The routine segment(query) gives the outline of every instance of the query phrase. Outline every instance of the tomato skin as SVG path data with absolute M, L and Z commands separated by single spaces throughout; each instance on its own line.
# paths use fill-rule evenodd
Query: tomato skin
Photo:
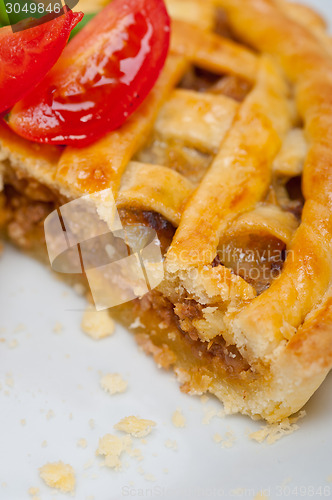
M 0 29 L 0 113 L 7 110 L 26 95 L 41 81 L 57 61 L 66 45 L 71 31 L 82 18 L 83 14 L 67 10 L 63 15 L 57 17 L 47 16 L 50 20 L 34 25 L 32 22 L 31 27 L 14 33 L 9 25 Z M 23 21 L 22 26 L 28 24 Z
M 80 147 L 90 144 L 107 133 L 120 127 L 142 102 L 152 88 L 160 73 L 168 53 L 170 33 L 170 20 L 165 6 L 162 0 L 114 0 L 105 8 L 72 39 L 63 52 L 58 62 L 41 83 L 28 95 L 14 107 L 9 117 L 9 125 L 16 133 L 30 140 L 42 143 L 62 144 Z

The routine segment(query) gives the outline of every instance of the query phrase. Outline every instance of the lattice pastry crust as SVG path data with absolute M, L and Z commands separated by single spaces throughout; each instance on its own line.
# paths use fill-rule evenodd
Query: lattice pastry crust
M 24 248 L 40 249 L 43 240 L 42 221 L 54 207 L 74 198 L 111 187 L 124 223 L 129 224 L 134 219 L 156 228 L 164 252 L 165 278 L 159 287 L 141 299 L 117 308 L 115 315 L 134 331 L 138 341 L 164 368 L 173 367 L 185 391 L 199 394 L 209 391 L 222 400 L 228 413 L 240 412 L 274 422 L 300 409 L 322 382 L 332 366 L 332 194 L 332 41 L 320 16 L 307 7 L 278 0 L 168 0 L 168 6 L 173 19 L 171 51 L 159 80 L 143 105 L 121 128 L 84 149 L 41 146 L 25 141 L 1 124 L 0 130 L 2 183 L 4 187 L 0 200 L 0 220 L 10 238 Z M 265 254 L 279 250 L 280 259 L 276 262 Z M 301 176 L 304 204 L 298 184 Z M 254 257 L 246 260 L 249 250 Z

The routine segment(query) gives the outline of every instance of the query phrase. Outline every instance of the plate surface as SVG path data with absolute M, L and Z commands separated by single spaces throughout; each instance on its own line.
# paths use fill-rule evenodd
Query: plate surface
M 254 498 L 262 489 L 268 499 L 289 498 L 332 498 L 332 429 L 331 425 L 332 403 L 332 375 L 328 378 L 306 406 L 307 416 L 299 422 L 299 430 L 272 445 L 259 444 L 249 439 L 248 434 L 259 429 L 263 425 L 243 416 L 213 417 L 208 424 L 209 417 L 221 409 L 221 405 L 211 397 L 205 404 L 199 398 L 182 395 L 172 374 L 159 370 L 151 359 L 140 352 L 130 333 L 118 326 L 113 336 L 97 342 L 82 333 L 79 327 L 86 302 L 52 275 L 47 269 L 7 245 L 0 261 L 0 409 L 0 500 L 24 500 L 32 497 L 28 494 L 29 487 L 38 487 L 40 500 L 59 499 L 67 497 L 49 488 L 39 479 L 38 468 L 48 462 L 62 461 L 72 465 L 76 472 L 77 484 L 74 498 L 80 500 L 118 500 L 122 498 L 162 498 L 174 500 L 221 498 Z M 123 460 L 122 470 L 118 472 L 100 466 L 102 461 L 95 454 L 99 438 L 108 433 L 119 433 L 112 428 L 122 417 L 134 415 L 153 420 L 158 424 L 143 443 L 138 438 L 133 445 L 142 451 L 143 461 L 127 456 Z M 111 396 L 101 389 L 99 383 L 101 374 L 119 372 L 128 382 L 128 392 Z M 332 4 L 330 0 L 306 0 L 307 4 L 315 5 L 332 21 Z M 172 426 L 172 414 L 178 407 L 186 418 L 186 426 L 180 429 Z M 213 440 L 216 432 L 233 444 L 228 448 Z M 87 448 L 80 447 L 76 444 L 81 437 L 87 440 Z M 176 442 L 176 450 L 164 445 L 169 440 Z

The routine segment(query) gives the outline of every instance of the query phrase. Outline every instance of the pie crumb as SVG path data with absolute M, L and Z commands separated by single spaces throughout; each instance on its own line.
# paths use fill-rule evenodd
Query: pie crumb
M 263 493 L 261 492 L 257 494 L 254 498 L 254 500 L 269 500 L 269 497 Z
M 231 492 L 232 496 L 243 496 L 245 491 L 243 488 L 239 487 L 239 488 L 232 489 Z
M 173 413 L 172 418 L 172 422 L 174 426 L 178 428 L 182 428 L 186 426 L 186 420 L 180 409 L 178 409 Z
M 217 417 L 222 418 L 226 415 L 225 414 L 224 410 L 218 410 L 212 407 L 207 407 L 209 408 L 204 408 L 204 416 L 202 420 L 202 424 L 204 425 L 208 425 L 212 419 L 212 418 Z
M 26 419 L 21 419 L 20 422 L 22 426 L 25 426 L 26 424 Z
M 75 488 L 75 474 L 73 469 L 71 465 L 60 462 L 54 463 L 48 463 L 39 469 L 40 473 L 40 476 L 49 487 L 58 489 L 64 492 L 73 492 Z
M 220 443 L 222 441 L 222 437 L 219 433 L 215 433 L 213 437 L 213 439 L 216 443 Z
M 28 491 L 28 494 L 32 496 L 37 495 L 38 495 L 40 490 L 38 489 L 40 488 L 34 487 L 30 487 Z
M 87 446 L 87 440 L 83 438 L 80 438 L 77 442 L 77 446 L 82 448 L 86 448 Z
M 122 419 L 121 421 L 114 425 L 115 429 L 126 432 L 126 433 L 138 438 L 147 436 L 151 431 L 156 424 L 153 420 L 142 419 L 135 416 L 130 416 Z
M 102 377 L 100 381 L 100 384 L 103 389 L 107 392 L 108 392 L 112 395 L 118 393 L 122 393 L 126 391 L 128 384 L 125 380 L 123 380 L 120 374 L 115 373 L 113 374 L 107 374 Z
M 11 350 L 12 349 L 16 348 L 19 344 L 17 340 L 15 339 L 11 340 L 8 344 L 8 346 Z
M 227 431 L 224 437 L 218 433 L 215 433 L 213 437 L 213 440 L 217 443 L 221 443 L 222 447 L 225 448 L 231 448 L 234 444 L 236 439 L 234 434 L 233 431 L 229 430 L 230 431 Z
M 56 323 L 53 328 L 53 332 L 57 334 L 61 333 L 63 329 L 63 325 L 59 322 L 56 322 Z
M 23 323 L 19 323 L 15 328 L 13 331 L 14 333 L 18 333 L 24 331 L 26 329 L 26 325 Z
M 14 387 L 14 381 L 13 377 L 11 373 L 7 373 L 6 376 L 5 380 L 5 384 L 9 387 Z
M 209 397 L 205 394 L 203 394 L 200 398 L 202 404 L 206 404 L 209 400 Z
M 53 410 L 50 409 L 46 415 L 46 419 L 49 420 L 53 417 L 54 417 L 55 414 L 54 414 Z
M 95 427 L 95 423 L 94 419 L 90 419 L 89 421 L 89 425 L 91 429 L 94 429 Z
M 222 441 L 222 447 L 225 448 L 232 448 L 236 440 L 236 438 L 233 432 L 233 431 L 230 430 L 226 432 L 225 436 Z
M 47 447 L 48 444 L 46 440 L 44 440 L 41 444 L 41 445 L 43 448 Z
M 90 459 L 90 460 L 86 462 L 83 466 L 83 467 L 85 470 L 91 468 L 94 464 L 94 459 Z
M 169 439 L 165 441 L 165 447 L 171 449 L 175 450 L 175 452 L 178 448 L 177 442 L 178 441 Z
M 265 442 L 270 445 L 274 443 L 283 437 L 292 433 L 299 429 L 299 425 L 297 425 L 297 421 L 302 418 L 306 415 L 306 411 L 301 411 L 298 416 L 285 418 L 281 422 L 273 424 L 268 424 L 266 425 L 258 431 L 254 432 L 249 435 L 250 439 L 257 441 L 259 443 Z
M 83 316 L 82 320 L 81 327 L 84 333 L 85 333 L 95 340 L 98 340 L 109 336 L 113 334 L 115 329 L 115 324 L 113 320 L 109 314 L 107 310 L 97 311 L 90 305 L 86 310 Z
M 96 454 L 100 455 L 105 457 L 105 465 L 116 470 L 120 470 L 122 466 L 121 460 L 120 460 L 122 453 L 131 449 L 132 441 L 130 436 L 119 437 L 119 436 L 108 434 L 99 439 L 99 445 Z
M 137 459 L 138 461 L 142 461 L 144 457 L 143 456 L 141 450 L 137 448 L 133 449 L 130 449 L 126 450 L 129 455 L 130 456 Z
M 28 491 L 28 494 L 32 496 L 31 500 L 41 500 L 40 496 L 39 495 L 39 488 L 34 487 L 30 487 Z
M 332 474 L 328 476 L 327 479 L 328 482 L 332 482 Z
M 148 473 L 144 475 L 145 480 L 149 481 L 150 482 L 155 482 L 156 480 L 155 476 L 151 474 L 148 474 Z

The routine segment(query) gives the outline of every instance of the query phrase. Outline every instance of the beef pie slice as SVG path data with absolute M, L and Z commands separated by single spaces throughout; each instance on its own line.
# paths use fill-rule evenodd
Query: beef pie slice
M 157 231 L 163 256 L 164 278 L 160 285 L 142 297 L 112 309 L 111 314 L 134 332 L 137 341 L 162 367 L 174 369 L 184 392 L 193 394 L 212 393 L 222 401 L 228 413 L 241 413 L 275 422 L 299 410 L 324 380 L 332 365 L 332 41 L 320 16 L 306 6 L 279 0 L 169 0 L 167 4 L 172 17 L 171 49 L 160 77 L 146 100 L 121 128 L 85 148 L 61 147 L 35 144 L 19 137 L 4 124 L 0 126 L 1 189 L 0 198 L 0 223 L 7 237 L 23 249 L 46 255 L 43 220 L 56 208 L 78 197 L 111 188 L 124 226 L 138 222 Z

